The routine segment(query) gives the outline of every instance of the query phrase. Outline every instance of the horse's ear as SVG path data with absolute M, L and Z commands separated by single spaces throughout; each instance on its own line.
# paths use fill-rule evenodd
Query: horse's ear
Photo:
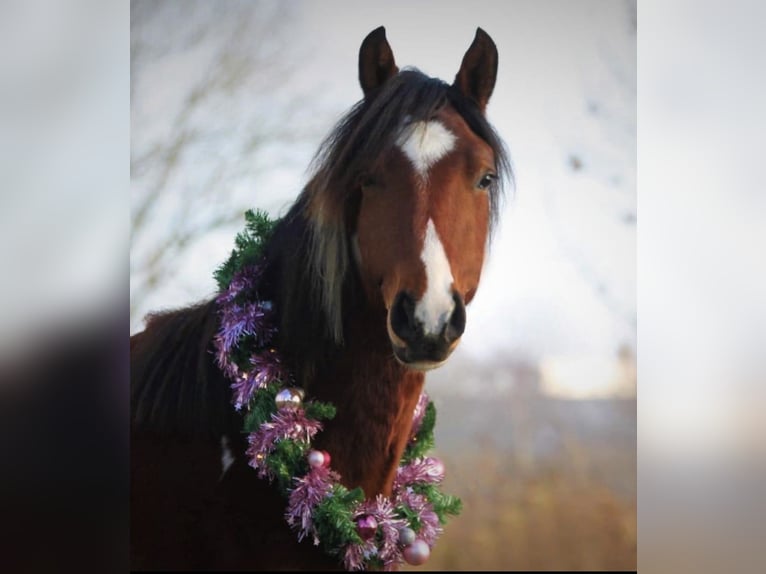
M 461 66 L 456 76 L 454 84 L 462 94 L 476 102 L 479 108 L 483 113 L 494 88 L 497 74 L 498 58 L 497 48 L 491 38 L 482 28 L 477 28 L 475 38 L 463 58 Z
M 384 27 L 380 26 L 368 34 L 361 46 L 359 56 L 359 80 L 365 96 L 383 84 L 387 80 L 398 72 L 398 68 L 395 63 L 393 53 L 387 40 Z

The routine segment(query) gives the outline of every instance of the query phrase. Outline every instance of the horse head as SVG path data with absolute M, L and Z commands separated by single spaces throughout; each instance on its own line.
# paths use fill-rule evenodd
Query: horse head
M 465 306 L 472 300 L 478 287 L 491 225 L 497 213 L 501 181 L 509 163 L 503 146 L 485 118 L 486 107 L 495 85 L 498 57 L 494 41 L 479 28 L 451 85 L 413 70 L 399 71 L 382 26 L 365 37 L 359 52 L 359 79 L 365 97 L 327 139 L 330 152 L 320 158 L 319 180 L 325 193 L 315 193 L 308 207 L 321 239 L 315 242 L 320 263 L 318 275 L 328 280 L 341 267 L 355 268 L 370 305 L 385 311 L 385 325 L 395 358 L 411 369 L 428 370 L 441 365 L 458 345 L 466 324 Z M 330 247 L 333 224 L 348 245 Z M 341 256 L 348 251 L 348 262 Z

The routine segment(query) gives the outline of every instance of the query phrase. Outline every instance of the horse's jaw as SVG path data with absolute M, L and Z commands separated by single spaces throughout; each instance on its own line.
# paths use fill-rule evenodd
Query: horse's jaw
M 427 361 L 405 362 L 398 358 L 395 354 L 396 361 L 408 369 L 419 372 L 427 372 L 438 368 L 446 364 L 449 358 L 437 362 Z

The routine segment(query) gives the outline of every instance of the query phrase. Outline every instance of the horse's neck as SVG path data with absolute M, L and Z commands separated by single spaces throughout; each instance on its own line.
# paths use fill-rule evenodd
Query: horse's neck
M 315 442 L 315 448 L 326 450 L 332 455 L 332 467 L 341 474 L 343 483 L 349 487 L 362 486 L 368 497 L 380 493 L 389 494 L 398 463 L 410 433 L 413 412 L 423 386 L 424 374 L 407 370 L 395 361 L 385 326 L 386 315 L 381 302 L 376 310 L 361 295 L 362 290 L 348 283 L 344 298 L 344 314 L 351 319 L 344 326 L 344 345 L 340 348 L 328 339 L 324 315 L 309 287 L 313 282 L 307 260 L 311 251 L 306 221 L 302 214 L 304 207 L 301 198 L 279 225 L 271 240 L 264 292 L 273 297 L 281 311 L 280 332 L 280 350 L 300 385 L 304 385 L 310 397 L 333 403 L 337 410 L 336 418 L 327 422 Z M 346 281 L 354 282 L 352 273 Z
M 404 369 L 394 358 L 384 329 L 370 321 L 360 320 L 347 331 L 345 345 L 336 357 L 317 370 L 316 375 L 310 386 L 310 394 L 318 399 L 332 402 L 337 408 L 336 418 L 326 423 L 323 433 L 318 434 L 316 446 L 329 452 L 332 457 L 332 467 L 340 473 L 344 484 L 349 487 L 361 486 L 369 498 L 377 494 L 390 494 L 396 470 L 411 430 L 413 412 L 423 386 L 424 374 Z

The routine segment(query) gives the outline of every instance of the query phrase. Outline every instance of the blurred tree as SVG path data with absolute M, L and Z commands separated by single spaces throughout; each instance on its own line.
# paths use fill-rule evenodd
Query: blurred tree
M 576 128 L 571 136 L 563 137 L 562 170 L 572 174 L 564 187 L 559 179 L 545 189 L 545 207 L 560 248 L 593 292 L 612 314 L 626 324 L 633 335 L 629 344 L 635 345 L 636 308 L 635 285 L 635 251 L 637 212 L 636 179 L 636 59 L 637 5 L 635 0 L 625 0 L 611 6 L 619 18 L 617 26 L 604 27 L 598 41 L 598 59 L 596 65 L 590 62 L 581 70 L 583 99 L 581 116 L 565 119 Z M 590 5 L 592 19 L 601 17 L 599 5 Z M 630 261 L 624 257 L 625 253 L 633 253 Z
M 274 195 L 254 200 L 252 190 L 264 189 L 294 158 L 293 149 L 307 139 L 313 130 L 311 118 L 302 116 L 298 92 L 286 89 L 294 73 L 289 63 L 297 60 L 288 41 L 291 20 L 290 3 L 228 0 L 220 2 L 142 0 L 131 3 L 131 327 L 138 326 L 148 308 L 147 300 L 157 288 L 173 280 L 194 243 L 217 230 L 240 227 L 245 209 L 257 203 L 262 207 L 275 210 Z

